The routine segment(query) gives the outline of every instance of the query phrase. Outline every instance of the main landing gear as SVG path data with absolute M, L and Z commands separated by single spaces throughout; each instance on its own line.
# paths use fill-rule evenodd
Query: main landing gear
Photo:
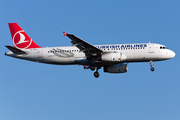
M 101 67 L 96 67 L 94 65 L 91 65 L 90 68 L 93 72 L 95 69 L 96 68 L 96 72 L 95 70 L 94 75 L 97 79 L 100 75 L 98 71 Z
M 89 70 L 94 71 L 96 68 L 96 72 L 95 70 L 94 75 L 97 79 L 100 75 L 98 71 L 98 70 L 102 68 L 98 66 L 97 67 L 93 65 L 91 65 L 88 67 L 85 65 L 83 65 L 84 69 L 91 69 Z
M 91 71 L 94 71 L 95 70 L 95 66 L 93 65 L 90 66 Z
M 96 72 L 94 72 L 94 75 L 97 79 L 100 75 L 98 71 L 98 70 L 102 67 L 97 67 Z
M 100 74 L 99 73 L 97 70 L 95 73 L 94 71 L 94 75 L 97 79 L 98 78 Z
M 151 66 L 150 70 L 153 71 L 155 70 L 153 66 L 153 61 L 150 61 L 150 66 Z

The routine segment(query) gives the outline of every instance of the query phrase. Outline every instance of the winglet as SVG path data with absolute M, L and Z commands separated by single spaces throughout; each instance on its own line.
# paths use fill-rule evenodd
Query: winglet
M 67 34 L 69 34 L 63 31 L 65 37 Z

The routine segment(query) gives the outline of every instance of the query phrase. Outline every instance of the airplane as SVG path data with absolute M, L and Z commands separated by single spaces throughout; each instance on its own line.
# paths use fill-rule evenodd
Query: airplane
M 151 66 L 150 70 L 154 72 L 153 62 L 158 61 L 166 60 L 175 57 L 175 52 L 169 49 L 165 46 L 160 44 L 150 43 L 144 43 L 124 44 L 120 44 L 98 45 L 93 45 L 79 38 L 74 35 L 63 32 L 65 36 L 69 37 L 71 40 L 72 46 L 56 47 L 41 47 L 36 44 L 26 33 L 17 23 L 8 23 L 12 38 L 14 46 L 6 45 L 6 47 L 11 51 L 5 53 L 5 55 L 16 58 L 37 62 L 58 65 L 82 65 L 85 69 L 89 69 L 93 71 L 95 70 L 94 75 L 97 79 L 100 75 L 98 71 L 103 66 L 104 72 L 111 73 L 126 73 L 128 69 L 127 64 L 133 62 L 150 62 L 150 66 Z

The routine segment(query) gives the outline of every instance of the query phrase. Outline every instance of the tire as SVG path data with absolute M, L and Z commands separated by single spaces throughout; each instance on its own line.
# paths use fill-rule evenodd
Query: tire
M 90 68 L 93 72 L 95 70 L 95 66 L 90 66 Z
M 152 66 L 151 69 L 151 71 L 154 71 L 155 70 Z
M 97 78 L 100 76 L 98 72 L 94 72 L 94 76 Z

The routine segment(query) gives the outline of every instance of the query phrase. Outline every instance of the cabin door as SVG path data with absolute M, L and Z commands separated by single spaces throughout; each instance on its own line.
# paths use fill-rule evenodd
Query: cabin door
M 154 44 L 149 43 L 149 53 L 154 53 Z

